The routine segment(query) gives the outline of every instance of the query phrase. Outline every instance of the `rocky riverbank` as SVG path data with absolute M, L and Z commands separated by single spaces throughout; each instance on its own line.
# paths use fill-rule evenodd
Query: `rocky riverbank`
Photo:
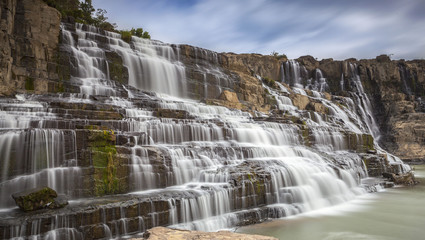
M 277 240 L 277 238 L 258 235 L 245 234 L 237 233 L 233 233 L 228 231 L 210 232 L 191 231 L 183 230 L 172 229 L 161 227 L 156 227 L 147 231 L 145 239 L 154 240 L 170 239 L 179 240 L 211 239 L 221 240 L 224 239 L 249 240 Z M 134 238 L 133 240 L 138 240 L 138 238 Z

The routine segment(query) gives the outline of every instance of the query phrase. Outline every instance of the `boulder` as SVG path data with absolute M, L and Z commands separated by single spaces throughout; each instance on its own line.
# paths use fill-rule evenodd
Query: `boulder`
M 393 182 L 397 185 L 414 185 L 418 183 L 415 179 L 413 172 L 411 172 L 400 174 L 388 173 L 384 172 L 386 173 L 383 173 L 383 177 L 388 179 Z
M 15 201 L 17 206 L 24 211 L 32 211 L 45 208 L 58 208 L 63 207 L 68 204 L 65 198 L 61 196 L 57 201 L 55 198 L 58 197 L 57 192 L 52 189 L 48 187 L 38 187 L 36 188 L 30 189 L 19 192 L 12 194 L 12 196 Z

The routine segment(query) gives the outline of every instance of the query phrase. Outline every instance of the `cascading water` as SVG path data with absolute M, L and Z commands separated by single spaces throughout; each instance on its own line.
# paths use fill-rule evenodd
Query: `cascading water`
M 78 190 L 73 183 L 79 183 L 81 170 L 77 165 L 75 132 L 71 130 L 49 129 L 44 127 L 49 125 L 49 121 L 56 119 L 55 114 L 48 111 L 47 104 L 27 99 L 24 96 L 18 95 L 16 100 L 11 100 L 6 102 L 2 102 L 2 112 L 0 120 L 0 156 L 2 156 L 2 164 L 0 174 L 0 208 L 11 207 L 15 205 L 9 194 L 17 191 L 40 186 L 48 186 L 54 189 L 61 194 L 66 194 L 70 196 L 78 196 Z
M 373 135 L 375 143 L 379 152 L 383 153 L 388 154 L 388 159 L 390 164 L 398 166 L 399 172 L 407 172 L 411 170 L 410 166 L 404 163 L 397 157 L 393 155 L 388 153 L 379 146 L 378 144 L 380 137 L 380 131 L 373 114 L 372 110 L 372 106 L 370 101 L 368 97 L 363 88 L 358 70 L 357 65 L 349 62 L 351 78 L 351 83 L 355 91 L 352 95 L 355 102 L 351 104 L 351 108 L 357 110 L 368 128 L 369 132 Z
M 322 72 L 320 69 L 316 69 L 315 71 L 314 78 L 307 80 L 307 84 L 306 88 L 312 90 L 320 92 L 324 92 L 328 89 L 328 85 L 326 81 L 326 77 L 325 79 Z
M 407 82 L 408 82 L 408 80 L 411 76 L 410 77 L 410 73 L 407 69 L 406 71 L 406 67 L 402 65 L 399 65 L 399 71 L 401 80 L 403 84 L 402 89 L 404 93 L 410 96 L 411 94 L 412 96 L 412 91 Z
M 371 122 L 365 122 L 371 109 L 363 110 L 364 115 L 358 115 L 355 107 L 341 107 L 322 96 L 327 83 L 320 70 L 316 70 L 313 96 L 305 96 L 327 108 L 328 114 L 297 109 L 289 96 L 294 93 L 306 95 L 302 85 L 305 68 L 295 61 L 288 61 L 283 68 L 286 81 L 297 88 L 290 89 L 277 82 L 279 90 L 263 85 L 276 100 L 278 110 L 283 112 L 275 122 L 256 117 L 247 112 L 211 105 L 187 99 L 186 69 L 179 59 L 179 47 L 134 37 L 130 43 L 122 41 L 119 34 L 101 31 L 95 28 L 77 24 L 75 28 L 76 34 L 62 26 L 63 45 L 73 58 L 72 83 L 80 87 L 80 94 L 61 95 L 46 102 L 18 98 L 12 101 L 1 101 L 0 153 L 7 160 L 2 162 L 0 189 L 1 207 L 11 207 L 10 193 L 45 183 L 72 200 L 71 205 L 81 207 L 69 212 L 65 209 L 57 215 L 35 215 L 32 219 L 11 226 L 2 232 L 0 227 L 0 237 L 7 238 L 21 237 L 58 239 L 65 236 L 71 239 L 87 238 L 96 232 L 103 232 L 102 238 L 120 237 L 139 233 L 157 225 L 170 225 L 181 228 L 214 231 L 235 226 L 253 218 L 262 219 L 288 216 L 345 202 L 364 192 L 359 186 L 367 174 L 363 161 L 349 146 L 348 134 L 361 142 L 363 135 L 369 132 Z M 119 172 L 125 172 L 128 183 L 125 194 L 80 200 L 77 187 L 83 183 L 90 186 L 101 183 Z M 111 81 L 108 51 L 118 53 L 128 71 L 129 85 L 142 91 Z M 196 70 L 217 81 L 220 87 L 216 94 L 221 92 L 221 84 L 228 88 L 231 84 L 219 67 L 208 69 L 197 64 Z M 95 137 L 100 135 L 102 142 L 115 141 L 113 146 L 95 145 L 89 148 L 77 140 L 76 134 L 81 138 L 86 137 L 92 142 Z M 194 55 L 215 64 L 219 63 L 217 54 L 208 51 L 196 50 Z M 105 172 L 100 172 L 101 179 L 97 181 L 86 177 L 101 168 L 102 161 L 106 161 Z M 104 149 L 113 149 L 100 160 L 96 158 Z M 203 83 L 205 98 L 210 98 L 207 83 Z M 121 163 L 118 167 L 111 164 L 113 156 Z M 368 107 L 364 91 L 358 95 Z M 4 221 L 18 215 L 12 212 Z M 115 139 L 103 139 L 113 133 Z M 69 108 L 57 109 L 52 106 L 65 106 Z M 111 117 L 113 110 L 120 113 Z M 18 158 L 18 164 L 11 164 Z M 80 107 L 76 112 L 74 106 Z
M 284 63 L 281 63 L 284 65 L 283 70 L 283 81 L 291 86 L 293 86 L 299 88 L 304 88 L 303 80 L 304 82 L 306 75 L 307 77 L 307 71 L 304 66 L 300 65 L 296 60 L 289 60 Z
M 122 57 L 124 65 L 128 68 L 129 74 L 129 85 L 141 89 L 166 94 L 177 97 L 185 97 L 186 93 L 186 82 L 185 69 L 183 64 L 179 62 L 179 51 L 178 47 L 173 47 L 158 41 L 149 40 L 133 37 L 130 45 L 122 40 L 120 34 L 110 32 L 106 32 L 106 36 L 108 40 L 110 49 L 116 52 Z
M 379 128 L 376 122 L 372 112 L 372 107 L 369 99 L 367 95 L 364 91 L 359 74 L 358 75 L 358 70 L 356 65 L 350 63 L 351 77 L 351 82 L 353 85 L 355 90 L 354 97 L 355 100 L 358 105 L 359 110 L 362 117 L 365 120 L 370 132 L 371 132 L 375 139 L 378 141 L 380 137 L 380 133 Z

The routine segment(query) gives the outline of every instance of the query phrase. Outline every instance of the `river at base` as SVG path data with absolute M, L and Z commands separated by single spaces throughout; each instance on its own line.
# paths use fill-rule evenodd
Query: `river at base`
M 362 239 L 391 240 L 401 239 L 406 240 L 410 240 L 425 239 L 425 165 L 418 165 L 414 167 L 416 178 L 420 183 L 413 187 L 399 187 L 382 191 L 377 193 L 367 194 L 347 203 L 331 208 L 321 210 L 294 217 L 276 220 L 237 229 L 237 232 L 243 233 L 273 236 L 279 239 L 298 240 L 311 240 L 315 239 L 330 240 L 358 240 Z

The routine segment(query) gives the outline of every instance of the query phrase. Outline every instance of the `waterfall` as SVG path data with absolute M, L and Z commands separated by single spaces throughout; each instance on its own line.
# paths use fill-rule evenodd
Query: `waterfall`
M 380 135 L 380 131 L 372 112 L 372 106 L 370 101 L 367 95 L 364 91 L 358 71 L 356 64 L 350 63 L 351 79 L 351 84 L 353 84 L 355 90 L 354 95 L 354 99 L 356 102 L 361 115 L 363 119 L 366 123 L 370 133 L 372 134 L 377 141 L 379 141 Z
M 43 128 L 56 118 L 55 114 L 48 111 L 46 103 L 35 101 L 18 95 L 16 100 L 12 100 L 1 104 L 2 111 L 0 121 L 0 154 L 1 158 L 0 179 L 0 208 L 10 207 L 16 205 L 10 195 L 18 191 L 41 186 L 48 186 L 54 189 L 61 194 L 66 194 L 74 197 L 79 195 L 78 185 L 81 174 L 81 169 L 77 166 L 76 136 L 74 130 L 48 129 Z
M 320 92 L 324 92 L 328 90 L 328 85 L 326 81 L 326 77 L 325 79 L 322 72 L 320 69 L 316 69 L 315 71 L 314 78 L 310 79 L 307 80 L 307 83 L 306 88 L 312 90 Z
M 402 89 L 404 93 L 410 96 L 411 94 L 412 96 L 412 91 L 407 82 L 411 76 L 410 77 L 410 72 L 407 70 L 405 66 L 400 64 L 399 66 L 399 70 L 400 78 L 403 84 Z M 415 87 L 414 85 L 413 87 Z
M 20 189 L 25 189 L 34 188 L 40 186 L 48 186 L 60 193 L 75 196 L 75 188 L 74 183 L 78 183 L 81 172 L 80 168 L 76 166 L 75 157 L 75 148 L 70 151 L 72 158 L 66 157 L 64 132 L 59 130 L 39 129 L 35 129 L 28 131 L 8 131 L 0 134 L 0 155 L 3 156 L 3 163 L 0 184 L 0 208 L 14 206 L 13 200 L 10 196 L 10 194 Z M 22 143 L 28 143 L 23 145 Z
M 307 75 L 306 72 L 307 72 L 304 66 L 300 65 L 297 61 L 293 60 L 289 60 L 282 64 L 284 64 L 283 70 L 284 74 L 284 82 L 292 86 L 300 88 L 303 88 L 303 76 Z
M 351 147 L 349 141 L 353 139 L 362 145 L 362 136 L 370 133 L 378 137 L 369 99 L 363 90 L 356 66 L 352 64 L 352 83 L 356 86 L 355 101 L 341 97 L 340 101 L 326 99 L 323 92 L 328 88 L 325 77 L 320 69 L 316 69 L 314 77 L 307 82 L 307 70 L 294 60 L 287 61 L 282 67 L 282 80 L 295 88 L 287 88 L 279 82 L 276 89 L 262 85 L 276 101 L 276 109 L 267 113 L 250 112 L 213 105 L 189 99 L 187 68 L 180 60 L 179 46 L 133 37 L 130 43 L 124 42 L 119 34 L 100 30 L 94 27 L 76 24 L 74 33 L 71 27 L 62 26 L 63 46 L 71 57 L 71 82 L 80 89 L 80 94 L 52 94 L 48 96 L 19 96 L 15 99 L 0 99 L 0 155 L 2 159 L 0 171 L 0 209 L 14 206 L 9 194 L 35 186 L 46 185 L 69 197 L 74 208 L 61 209 L 59 214 L 36 214 L 20 223 L 11 223 L 2 233 L 1 238 L 65 238 L 76 239 L 100 232 L 102 238 L 119 238 L 140 233 L 151 227 L 166 225 L 187 229 L 214 231 L 239 225 L 245 221 L 289 216 L 346 202 L 365 192 L 360 186 L 367 173 L 363 160 Z M 195 62 L 191 74 L 203 75 L 198 94 L 207 99 L 216 97 L 223 89 L 232 87 L 229 74 L 220 67 L 217 53 L 195 48 Z M 103 137 L 113 131 L 114 138 L 100 141 L 115 150 L 105 154 L 106 167 L 95 166 L 93 135 L 99 132 Z M 128 73 L 128 85 L 114 81 L 111 76 L 112 62 L 107 56 L 111 53 L 119 55 Z M 116 178 L 116 185 L 123 186 L 118 194 L 100 197 L 94 195 L 96 184 L 103 184 L 114 175 L 123 174 Z M 325 109 L 321 112 L 299 109 L 290 98 L 295 92 Z M 7 221 L 20 216 L 13 211 L 4 217 L 0 214 L 0 219 Z M 83 192 L 92 198 L 80 199 Z M 100 172 L 109 168 L 113 171 Z
M 366 124 L 369 132 L 373 135 L 375 144 L 379 152 L 384 153 L 388 155 L 388 160 L 391 165 L 395 165 L 399 172 L 407 172 L 411 170 L 410 166 L 402 162 L 402 160 L 392 154 L 388 153 L 379 146 L 380 130 L 377 124 L 374 116 L 372 110 L 372 106 L 370 101 L 368 97 L 363 88 L 363 87 L 356 63 L 350 63 L 351 84 L 353 85 L 355 91 L 352 95 L 355 102 L 356 102 L 355 107 L 353 103 L 351 107 L 359 112 L 362 119 Z
M 129 71 L 129 85 L 141 89 L 166 94 L 177 97 L 186 97 L 186 83 L 185 68 L 183 64 L 179 62 L 179 51 L 178 46 L 173 48 L 172 46 L 158 41 L 143 39 L 133 36 L 130 44 L 124 42 L 119 34 L 110 32 L 106 32 L 106 36 L 108 40 L 110 49 L 118 53 L 123 58 L 123 63 Z

